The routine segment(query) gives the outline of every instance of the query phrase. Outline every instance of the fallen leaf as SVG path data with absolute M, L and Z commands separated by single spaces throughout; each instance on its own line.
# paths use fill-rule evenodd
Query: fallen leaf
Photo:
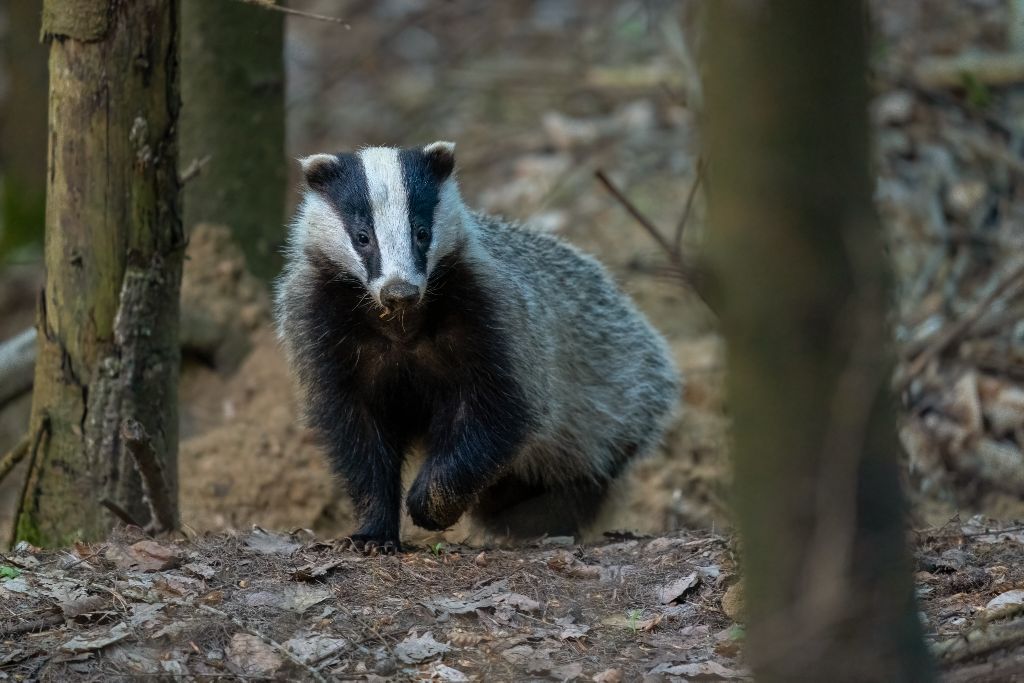
M 128 627 L 124 622 L 120 622 L 112 628 L 95 629 L 75 637 L 60 646 L 61 650 L 68 653 L 80 653 L 98 650 L 127 638 L 131 634 Z
M 453 683 L 466 683 L 470 680 L 468 676 L 460 670 L 444 665 L 439 661 L 435 661 L 428 667 L 426 672 L 430 680 L 438 680 Z
M 163 545 L 152 540 L 141 540 L 129 546 L 117 545 L 110 545 L 105 554 L 106 559 L 113 562 L 122 569 L 150 572 L 164 571 L 179 566 L 181 559 L 180 551 L 175 547 Z
M 528 612 L 533 612 L 541 608 L 540 602 L 521 594 L 509 592 L 510 593 L 502 593 L 494 596 L 494 605 L 507 605 L 521 611 Z
M 1003 593 L 990 600 L 986 605 L 985 610 L 992 611 L 1016 605 L 1020 605 L 1024 604 L 1024 590 L 1020 589 L 1015 589 Z
M 182 565 L 182 569 L 200 578 L 207 580 L 214 578 L 216 574 L 215 569 L 206 563 L 193 562 Z
M 429 631 L 420 636 L 409 636 L 394 647 L 395 656 L 402 662 L 408 664 L 419 663 L 435 657 L 448 651 L 450 647 L 446 644 L 438 642 Z
M 71 601 L 62 603 L 60 607 L 64 617 L 68 619 L 72 619 L 82 615 L 88 614 L 102 610 L 107 607 L 110 601 L 109 595 L 93 595 L 84 597 Z
M 227 660 L 244 676 L 272 676 L 284 663 L 273 647 L 259 638 L 248 633 L 236 633 L 231 639 L 226 649 Z
M 639 632 L 649 632 L 658 626 L 663 619 L 663 615 L 659 613 L 645 619 L 635 618 L 625 614 L 612 614 L 601 620 L 602 625 L 624 628 Z
M 583 675 L 583 666 L 578 662 L 573 662 L 567 664 L 555 666 L 548 669 L 548 673 L 551 678 L 561 681 L 571 681 L 575 680 Z
M 664 674 L 675 676 L 681 676 L 688 679 L 709 680 L 740 680 L 748 677 L 745 672 L 728 668 L 716 662 L 710 661 L 675 665 L 667 664 L 660 664 L 649 671 L 647 675 Z
M 526 644 L 521 644 L 506 649 L 501 653 L 503 658 L 507 661 L 515 665 L 525 665 L 528 660 L 534 656 L 534 648 Z
M 317 564 L 311 563 L 295 569 L 292 574 L 292 579 L 303 581 L 308 581 L 320 578 L 325 576 L 333 569 L 346 562 L 343 558 L 336 558 Z
M 349 641 L 343 638 L 335 638 L 320 634 L 312 634 L 304 636 L 293 637 L 282 644 L 301 661 L 309 665 L 316 664 L 345 650 L 349 645 Z
M 610 668 L 597 674 L 591 678 L 594 683 L 621 683 L 623 679 L 623 674 L 621 670 L 616 668 Z
M 688 575 L 675 580 L 659 588 L 657 594 L 658 601 L 662 604 L 669 604 L 677 601 L 682 598 L 699 584 L 700 580 L 699 576 L 697 572 L 693 572 Z
M 602 577 L 602 569 L 600 566 L 587 564 L 581 561 L 571 553 L 562 551 L 549 558 L 547 564 L 550 569 L 574 578 L 591 579 L 597 579 Z
M 317 604 L 332 597 L 333 593 L 326 588 L 304 584 L 289 584 L 275 589 L 242 594 L 241 601 L 249 607 L 268 607 L 300 613 Z
M 155 603 L 151 604 L 141 603 L 132 604 L 129 620 L 130 625 L 137 628 L 152 628 L 160 623 L 158 616 L 165 606 L 165 603 Z
M 554 623 L 562 627 L 558 635 L 559 640 L 582 639 L 590 631 L 590 626 L 574 623 L 573 617 L 563 617 L 554 619 Z
M 300 548 L 301 544 L 295 541 L 289 536 L 269 532 L 259 527 L 253 527 L 253 531 L 243 539 L 244 545 L 249 548 L 263 554 L 269 554 L 290 555 Z

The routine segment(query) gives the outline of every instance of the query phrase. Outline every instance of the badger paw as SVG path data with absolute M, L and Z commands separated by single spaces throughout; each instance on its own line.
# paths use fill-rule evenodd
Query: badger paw
M 403 551 L 398 538 L 386 538 L 380 535 L 360 533 L 356 533 L 340 540 L 339 545 L 342 549 L 351 550 L 372 556 L 379 555 L 394 555 Z
M 406 501 L 406 506 L 412 520 L 417 526 L 432 531 L 441 531 L 454 525 L 459 519 L 466 508 L 465 504 L 446 492 L 444 488 L 438 484 L 436 480 L 422 474 L 415 481 L 409 491 Z

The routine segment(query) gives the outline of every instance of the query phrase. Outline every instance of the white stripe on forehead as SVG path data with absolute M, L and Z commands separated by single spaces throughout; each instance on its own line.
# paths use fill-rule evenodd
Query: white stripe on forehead
M 412 249 L 408 211 L 408 198 L 398 148 L 373 147 L 361 150 L 358 154 L 363 163 L 371 206 L 374 228 L 380 255 L 381 274 L 379 279 L 383 282 L 396 278 L 419 285 L 422 275 L 416 272 Z

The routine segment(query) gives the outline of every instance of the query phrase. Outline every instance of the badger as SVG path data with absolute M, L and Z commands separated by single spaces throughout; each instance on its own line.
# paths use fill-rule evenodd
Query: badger
M 303 197 L 292 222 L 275 300 L 278 334 L 301 391 L 307 423 L 322 441 L 333 469 L 346 482 L 360 525 L 346 543 L 363 552 L 399 552 L 404 463 L 412 452 L 423 453 L 423 462 L 403 499 L 412 523 L 429 531 L 449 528 L 466 513 L 488 533 L 514 538 L 578 534 L 594 521 L 613 483 L 629 462 L 655 448 L 675 410 L 681 383 L 665 342 L 596 260 L 557 238 L 471 211 L 462 199 L 455 175 L 454 143 L 441 141 L 415 148 L 369 147 L 352 153 L 316 154 L 300 160 L 304 178 Z

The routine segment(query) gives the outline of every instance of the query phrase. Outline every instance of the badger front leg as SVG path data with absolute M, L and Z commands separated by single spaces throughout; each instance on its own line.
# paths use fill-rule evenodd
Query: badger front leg
M 427 441 L 427 459 L 407 495 L 407 509 L 415 525 L 430 530 L 442 530 L 453 525 L 474 502 L 477 495 L 500 477 L 521 445 L 527 426 L 527 415 L 523 402 L 516 400 L 517 392 L 497 393 L 482 393 L 478 392 L 444 404 L 435 413 L 431 421 Z
M 347 537 L 352 547 L 359 551 L 393 553 L 401 550 L 399 534 L 402 493 L 401 476 L 403 457 L 403 445 L 387 441 L 388 434 L 377 426 L 372 417 L 365 411 L 352 411 L 358 414 L 336 419 L 329 430 L 329 456 L 335 470 L 345 479 L 360 525 L 356 532 Z

